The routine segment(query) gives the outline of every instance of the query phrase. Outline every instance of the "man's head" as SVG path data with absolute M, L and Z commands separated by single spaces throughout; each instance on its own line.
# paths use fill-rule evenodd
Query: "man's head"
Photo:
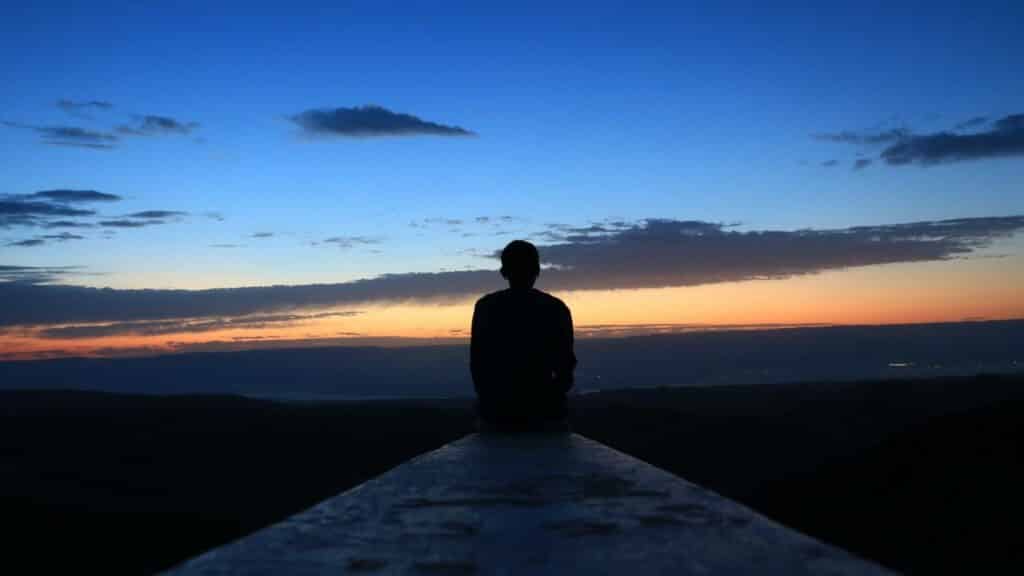
M 540 272 L 539 254 L 537 248 L 529 242 L 521 240 L 514 240 L 505 247 L 501 254 L 501 275 L 508 281 L 511 288 L 531 288 Z

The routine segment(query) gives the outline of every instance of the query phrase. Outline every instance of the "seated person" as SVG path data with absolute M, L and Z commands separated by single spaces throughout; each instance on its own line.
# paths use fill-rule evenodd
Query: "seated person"
M 507 245 L 501 255 L 501 274 L 509 282 L 509 288 L 483 296 L 476 303 L 472 323 L 471 354 L 471 372 L 478 399 L 477 405 L 481 431 L 568 431 L 566 395 L 573 385 L 576 360 L 573 348 L 573 327 L 569 309 L 560 299 L 533 288 L 540 271 L 539 256 L 536 246 L 517 239 Z

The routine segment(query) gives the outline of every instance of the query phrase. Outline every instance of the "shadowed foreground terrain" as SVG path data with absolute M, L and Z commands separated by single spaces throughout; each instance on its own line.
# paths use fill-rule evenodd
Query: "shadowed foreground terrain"
M 1024 510 L 1019 488 L 1024 478 L 1019 462 L 1024 404 L 1024 376 L 1004 376 L 938 380 L 713 387 L 602 392 L 573 398 L 575 430 L 742 502 L 786 524 L 894 568 L 911 572 L 972 571 L 1001 561 L 1019 563 L 1016 525 Z M 11 555 L 6 561 L 30 560 L 40 569 L 71 568 L 133 573 L 156 570 L 285 517 L 418 454 L 459 437 L 472 428 L 468 401 L 386 401 L 355 403 L 289 404 L 235 397 L 142 397 L 83 392 L 0 392 L 0 496 Z

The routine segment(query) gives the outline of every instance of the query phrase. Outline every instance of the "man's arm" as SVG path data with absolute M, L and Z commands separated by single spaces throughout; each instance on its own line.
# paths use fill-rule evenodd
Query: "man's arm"
M 470 352 L 470 368 L 475 390 L 479 398 L 482 389 L 486 388 L 487 359 L 484 344 L 487 320 L 484 308 L 479 299 L 475 306 L 472 320 Z
M 554 380 L 556 385 L 560 386 L 563 392 L 568 392 L 574 384 L 574 371 L 577 361 L 574 351 L 574 342 L 573 325 L 570 310 L 563 303 L 559 317 L 557 345 L 554 370 Z

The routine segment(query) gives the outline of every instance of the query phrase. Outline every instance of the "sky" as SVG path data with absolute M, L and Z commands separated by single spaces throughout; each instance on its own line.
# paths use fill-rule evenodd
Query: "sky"
M 809 324 L 876 324 L 1024 318 L 1024 76 L 1019 74 L 1024 6 L 1017 2 L 771 2 L 416 3 L 44 2 L 9 5 L 0 24 L 0 64 L 8 77 L 0 102 L 0 358 L 130 354 L 297 343 L 412 343 L 467 337 L 474 298 L 502 287 L 495 255 L 510 239 L 523 238 L 538 244 L 545 267 L 537 284 L 568 302 L 580 335 Z

